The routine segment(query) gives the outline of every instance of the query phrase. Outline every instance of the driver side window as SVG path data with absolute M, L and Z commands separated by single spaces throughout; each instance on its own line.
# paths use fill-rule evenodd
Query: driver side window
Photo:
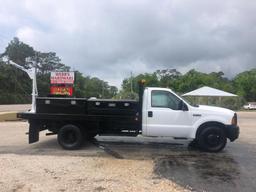
M 179 98 L 167 91 L 159 91 L 153 90 L 151 93 L 151 106 L 153 107 L 170 108 L 174 110 L 180 110 L 179 103 L 180 105 L 181 100 Z

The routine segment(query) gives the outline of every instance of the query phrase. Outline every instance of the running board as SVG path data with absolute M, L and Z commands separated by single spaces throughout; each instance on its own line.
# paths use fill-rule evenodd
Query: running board
M 174 137 L 174 139 L 179 140 L 188 140 L 188 138 L 182 137 Z

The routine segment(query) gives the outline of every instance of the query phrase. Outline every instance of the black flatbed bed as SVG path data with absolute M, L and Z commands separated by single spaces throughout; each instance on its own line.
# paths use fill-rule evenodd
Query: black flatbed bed
M 140 105 L 138 101 L 132 100 L 123 100 L 101 99 L 72 98 L 71 98 L 47 97 L 36 97 L 36 113 L 28 112 L 22 112 L 17 114 L 17 118 L 27 119 L 30 125 L 29 130 L 29 144 L 38 141 L 39 137 L 39 132 L 47 129 L 56 135 L 60 129 L 66 124 L 70 124 L 78 126 L 83 129 L 91 135 L 99 134 L 100 135 L 132 135 L 130 136 L 138 135 L 141 131 Z

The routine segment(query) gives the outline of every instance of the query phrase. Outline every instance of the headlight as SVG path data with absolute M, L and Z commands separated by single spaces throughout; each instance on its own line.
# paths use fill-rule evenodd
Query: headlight
M 231 124 L 233 125 L 237 125 L 237 114 L 235 113 L 232 119 Z

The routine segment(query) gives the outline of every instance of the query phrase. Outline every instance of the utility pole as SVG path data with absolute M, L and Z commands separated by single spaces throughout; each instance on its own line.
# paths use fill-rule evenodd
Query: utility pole
M 130 81 L 131 89 L 131 93 L 133 93 L 133 81 L 132 70 L 131 72 L 130 75 L 131 73 Z
M 102 98 L 104 98 L 104 80 L 102 83 Z

